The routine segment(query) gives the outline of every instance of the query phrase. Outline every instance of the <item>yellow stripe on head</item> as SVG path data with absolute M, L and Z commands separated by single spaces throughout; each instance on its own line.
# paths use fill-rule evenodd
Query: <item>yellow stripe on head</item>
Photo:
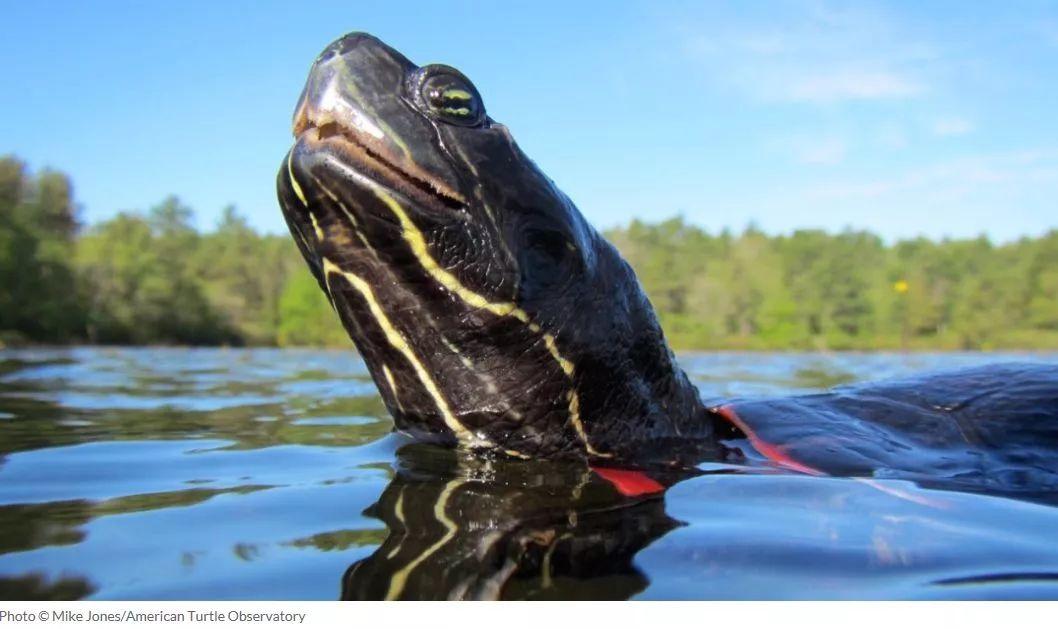
M 402 230 L 402 236 L 411 248 L 413 254 L 427 273 L 443 286 L 473 308 L 484 310 L 501 317 L 512 317 L 524 323 L 531 332 L 540 335 L 548 351 L 571 383 L 569 395 L 569 420 L 588 454 L 600 457 L 612 457 L 612 454 L 599 452 L 592 447 L 580 417 L 579 400 L 575 388 L 573 363 L 561 355 L 554 336 L 542 330 L 540 326 L 531 320 L 528 314 L 513 302 L 493 302 L 463 285 L 458 278 L 440 265 L 431 255 L 424 235 L 401 205 L 381 187 L 372 184 L 372 189 L 377 197 L 385 204 L 398 220 Z
M 409 245 L 416 258 L 430 276 L 469 305 L 492 313 L 502 317 L 512 316 L 528 324 L 529 319 L 527 314 L 519 309 L 513 302 L 494 302 L 464 286 L 459 279 L 441 266 L 430 253 L 424 236 L 401 205 L 391 196 L 379 187 L 373 185 L 373 190 L 377 197 L 387 206 L 397 219 L 402 229 L 402 237 Z

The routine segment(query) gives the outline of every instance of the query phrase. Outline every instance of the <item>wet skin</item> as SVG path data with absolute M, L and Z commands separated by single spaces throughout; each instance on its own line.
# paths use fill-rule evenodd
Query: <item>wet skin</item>
M 572 203 L 517 146 L 506 128 L 488 118 L 474 86 L 454 69 L 443 66 L 418 67 L 371 36 L 355 33 L 330 45 L 316 61 L 295 115 L 296 142 L 279 173 L 279 196 L 296 241 L 360 350 L 399 429 L 422 437 L 518 457 L 572 457 L 599 460 L 673 460 L 679 453 L 660 444 L 676 439 L 696 449 L 691 459 L 721 452 L 712 436 L 714 425 L 665 342 L 652 309 L 628 264 L 584 219 Z
M 1058 490 L 1058 366 L 1014 365 L 841 390 L 827 395 L 781 400 L 703 403 L 669 349 L 652 309 L 628 264 L 584 219 L 575 206 L 517 146 L 507 128 L 489 118 L 477 88 L 457 70 L 443 65 L 418 66 L 375 38 L 356 32 L 331 43 L 315 61 L 293 117 L 296 141 L 278 171 L 278 196 L 295 241 L 367 364 L 398 429 L 420 438 L 500 457 L 576 459 L 604 467 L 691 467 L 699 461 L 759 459 L 803 473 L 899 476 L 966 487 L 1042 491 Z

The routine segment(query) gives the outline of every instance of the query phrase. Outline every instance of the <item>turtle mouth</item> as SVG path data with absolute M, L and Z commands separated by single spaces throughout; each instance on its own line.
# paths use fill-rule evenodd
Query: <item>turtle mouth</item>
M 339 158 L 342 164 L 386 189 L 396 192 L 425 207 L 441 207 L 452 210 L 462 210 L 466 204 L 466 198 L 449 183 L 433 175 L 414 162 L 409 155 L 395 155 L 382 141 L 336 119 L 315 120 L 304 114 L 295 124 L 294 133 L 299 142 L 304 142 L 312 149 L 325 149 Z

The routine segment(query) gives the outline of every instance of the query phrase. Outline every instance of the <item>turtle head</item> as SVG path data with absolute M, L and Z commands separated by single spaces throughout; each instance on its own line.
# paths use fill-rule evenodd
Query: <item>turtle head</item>
M 296 141 L 278 171 L 278 196 L 292 233 L 310 267 L 363 356 L 399 429 L 433 439 L 522 456 L 576 456 L 601 459 L 626 458 L 642 439 L 672 432 L 672 417 L 697 410 L 697 395 L 673 360 L 651 308 L 629 265 L 586 221 L 573 204 L 517 146 L 506 127 L 490 119 L 479 91 L 462 72 L 445 65 L 418 66 L 371 35 L 353 33 L 334 42 L 316 59 L 295 110 L 293 129 Z

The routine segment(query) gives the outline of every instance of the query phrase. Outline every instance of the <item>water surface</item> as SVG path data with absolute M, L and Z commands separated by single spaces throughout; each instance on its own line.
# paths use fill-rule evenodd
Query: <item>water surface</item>
M 78 349 L 0 351 L 0 598 L 176 599 L 278 599 L 498 597 L 535 598 L 1058 598 L 1058 509 L 1050 505 L 989 496 L 923 489 L 906 482 L 808 477 L 769 469 L 703 464 L 704 474 L 679 482 L 660 498 L 623 499 L 604 480 L 574 465 L 469 460 L 435 448 L 410 444 L 396 435 L 362 362 L 351 352 L 283 350 Z M 1006 360 L 1058 361 L 1058 355 L 936 354 L 724 354 L 686 354 L 680 361 L 707 399 L 816 392 L 843 383 Z

